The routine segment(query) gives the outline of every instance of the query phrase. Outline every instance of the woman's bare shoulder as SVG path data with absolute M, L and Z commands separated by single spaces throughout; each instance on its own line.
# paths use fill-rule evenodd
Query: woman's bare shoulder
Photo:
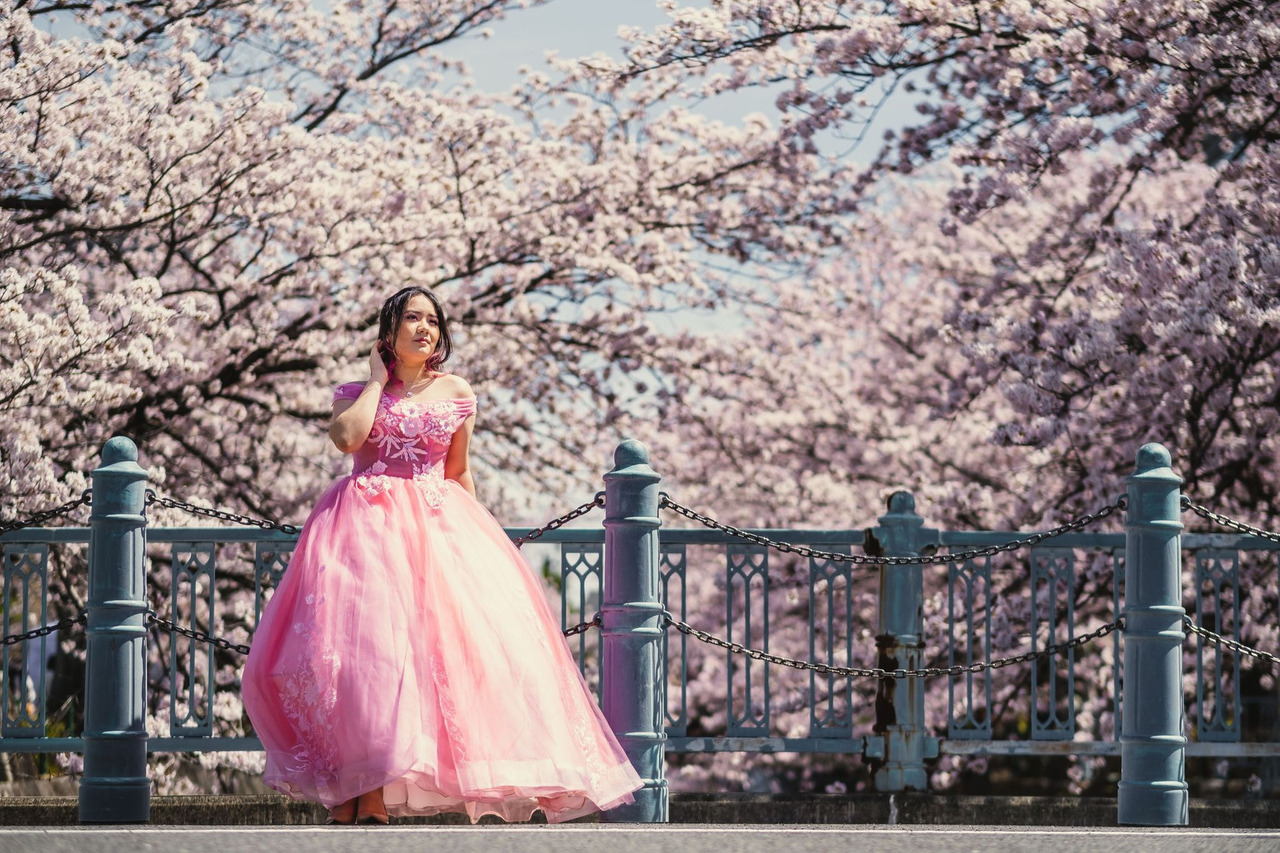
M 461 377 L 455 374 L 446 374 L 440 378 L 442 395 L 451 398 L 468 398 L 476 396 L 471 387 L 467 381 Z

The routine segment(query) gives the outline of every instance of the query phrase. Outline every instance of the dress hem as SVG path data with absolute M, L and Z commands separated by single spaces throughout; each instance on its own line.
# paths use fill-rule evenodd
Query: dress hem
M 628 789 L 619 795 L 601 803 L 595 802 L 586 792 L 565 790 L 543 795 L 504 796 L 493 799 L 445 797 L 439 802 L 412 807 L 406 802 L 386 803 L 387 814 L 394 817 L 428 817 L 443 814 L 460 814 L 466 816 L 473 825 L 487 815 L 493 815 L 508 823 L 527 823 L 537 811 L 542 811 L 548 823 L 566 822 L 634 802 L 634 789 Z M 327 803 L 317 795 L 302 791 L 295 785 L 283 779 L 263 779 L 267 786 L 295 801 L 317 802 L 329 809 L 347 800 Z M 571 805 L 555 807 L 553 800 L 579 801 Z M 382 787 L 399 785 L 406 788 L 410 784 L 398 779 Z

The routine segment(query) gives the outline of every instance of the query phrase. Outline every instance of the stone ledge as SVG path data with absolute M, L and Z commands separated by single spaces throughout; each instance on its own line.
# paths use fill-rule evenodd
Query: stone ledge
M 670 823 L 693 824 L 766 824 L 971 825 L 1105 827 L 1116 826 L 1116 800 L 1112 798 L 953 796 L 912 793 L 839 795 L 671 794 Z M 320 805 L 271 795 L 152 797 L 151 825 L 322 825 L 326 814 Z M 1191 799 L 1190 826 L 1209 828 L 1280 828 L 1280 799 L 1244 800 Z M 0 797 L 0 826 L 42 826 L 78 824 L 78 803 L 76 797 Z M 462 815 L 444 815 L 426 818 L 394 819 L 398 825 L 466 825 L 468 820 Z M 501 823 L 490 815 L 481 823 Z M 593 822 L 599 818 L 591 815 L 580 822 Z M 546 822 L 539 813 L 533 822 Z
M 669 819 L 674 823 L 732 823 L 958 825 L 1110 827 L 1117 825 L 1117 802 L 1115 798 L 1081 797 L 948 796 L 919 793 L 896 794 L 808 795 L 720 794 L 672 794 Z M 1189 810 L 1189 825 L 1195 827 L 1230 828 L 1280 828 L 1280 799 L 1246 800 L 1209 800 L 1192 798 Z

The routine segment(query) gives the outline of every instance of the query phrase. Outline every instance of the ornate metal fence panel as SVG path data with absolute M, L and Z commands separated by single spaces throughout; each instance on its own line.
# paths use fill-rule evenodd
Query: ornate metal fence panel
M 664 714 L 665 728 L 668 736 L 683 737 L 688 733 L 688 652 L 686 634 L 664 630 L 662 647 L 663 657 L 663 675 L 666 692 Z M 660 564 L 659 571 L 660 595 L 664 608 L 678 620 L 687 621 L 687 557 L 686 546 L 682 544 L 663 544 L 660 549 Z
M 809 557 L 809 600 L 809 660 L 831 666 L 850 666 L 854 664 L 853 570 L 850 563 L 837 562 L 827 558 Z M 811 670 L 809 676 L 810 736 L 816 738 L 852 738 L 854 718 L 853 679 L 826 674 L 820 676 Z M 814 543 L 814 548 L 835 553 L 851 553 L 850 545 Z
M 1070 642 L 1074 635 L 1075 555 L 1071 549 L 1044 548 L 1031 551 L 1031 591 L 1030 628 L 1033 651 L 1051 644 Z M 1075 652 L 1071 648 L 1065 654 L 1047 658 L 1031 667 L 1032 735 L 1033 740 L 1072 740 L 1075 732 L 1074 672 Z
M 1195 726 L 1198 741 L 1233 742 L 1241 740 L 1241 705 L 1238 655 L 1216 644 L 1207 649 L 1203 640 L 1196 637 L 1196 713 Z M 1237 638 L 1240 615 L 1239 605 L 1240 558 L 1237 550 L 1204 549 L 1197 552 L 1194 571 L 1195 593 L 1195 619 L 1197 624 L 1225 637 Z
M 1053 544 L 1006 554 L 980 555 L 949 563 L 946 569 L 947 598 L 944 636 L 947 667 L 965 667 L 1071 641 L 1078 633 L 1075 624 L 1077 599 L 1084 594 L 1110 604 L 1108 622 L 1119 618 L 1123 597 L 1124 535 L 1116 532 L 1069 533 L 1053 539 Z M 1063 754 L 1059 743 L 1039 745 L 1043 741 L 1070 741 L 1072 754 L 1108 754 L 1118 748 L 1119 724 L 1107 730 L 1107 741 L 1075 741 L 1079 686 L 1075 679 L 1075 650 L 1067 650 L 1040 660 L 994 671 L 966 672 L 948 677 L 948 714 L 943 752 L 954 754 Z M 943 531 L 941 543 L 953 553 L 978 550 L 1026 536 L 1018 532 Z M 1015 687 L 1023 678 L 1031 686 L 1026 731 L 1031 739 L 1003 740 L 1012 727 L 1022 728 L 1022 721 L 999 716 L 1027 689 Z M 1117 630 L 1108 641 L 1114 668 L 1108 679 L 1114 690 L 1120 690 L 1120 635 Z M 1119 700 L 1115 696 L 1111 707 L 1119 720 Z
M 3 680 L 3 737 L 44 737 L 46 728 L 47 666 L 51 648 L 56 648 L 57 636 L 22 641 L 4 649 L 5 676 Z M 47 544 L 7 544 L 4 549 L 3 618 L 5 633 L 18 633 L 44 626 L 47 622 L 48 575 L 49 557 Z
M 175 634 L 170 637 L 170 677 L 172 696 L 170 707 L 170 732 L 175 737 L 206 737 L 213 734 L 214 651 L 212 645 L 202 645 L 185 636 Z M 174 542 L 172 546 L 171 621 L 190 630 L 212 631 L 215 623 L 215 545 L 210 542 Z
M 692 619 L 722 641 L 767 653 L 781 645 L 793 656 L 839 666 L 873 666 L 876 649 L 861 630 L 873 624 L 856 622 L 858 608 L 874 601 L 875 574 L 841 561 L 788 554 L 776 559 L 769 549 L 720 530 L 666 527 L 662 528 L 663 575 L 678 566 L 685 588 L 684 599 L 678 598 L 674 580 L 668 581 L 664 605 L 676 619 Z M 873 689 L 864 682 L 850 686 L 850 679 L 788 668 L 771 671 L 774 665 L 691 639 L 669 627 L 668 731 L 667 752 L 806 752 L 853 755 L 862 752 L 863 739 L 850 733 L 871 720 Z M 750 529 L 746 535 L 810 546 L 821 551 L 848 553 L 863 543 L 863 530 Z M 681 686 L 699 678 L 716 681 L 716 714 L 724 708 L 724 727 L 710 728 Z M 680 684 L 676 680 L 676 641 L 687 644 L 689 663 Z M 724 620 L 702 621 L 716 608 L 721 608 Z M 677 606 L 693 609 L 686 617 L 676 611 Z M 681 725 L 669 725 L 681 714 Z M 722 677 L 719 662 L 726 661 Z
M 969 666 L 992 658 L 991 631 L 992 605 L 991 574 L 991 560 L 989 556 L 977 561 L 972 559 L 948 564 L 948 666 Z M 991 669 L 978 674 L 971 672 L 948 678 L 948 737 L 957 740 L 990 740 L 992 736 L 992 692 Z

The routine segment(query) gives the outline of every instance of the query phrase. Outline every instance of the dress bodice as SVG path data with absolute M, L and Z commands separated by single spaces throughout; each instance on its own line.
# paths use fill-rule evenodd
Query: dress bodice
M 381 492 L 389 485 L 382 479 L 390 477 L 416 480 L 424 488 L 443 489 L 444 461 L 454 434 L 466 419 L 476 411 L 476 397 L 418 401 L 395 397 L 384 392 L 381 396 L 371 431 L 366 441 L 353 455 L 353 475 L 365 491 Z M 363 383 L 348 383 L 335 390 L 334 400 L 356 399 L 364 387 Z

